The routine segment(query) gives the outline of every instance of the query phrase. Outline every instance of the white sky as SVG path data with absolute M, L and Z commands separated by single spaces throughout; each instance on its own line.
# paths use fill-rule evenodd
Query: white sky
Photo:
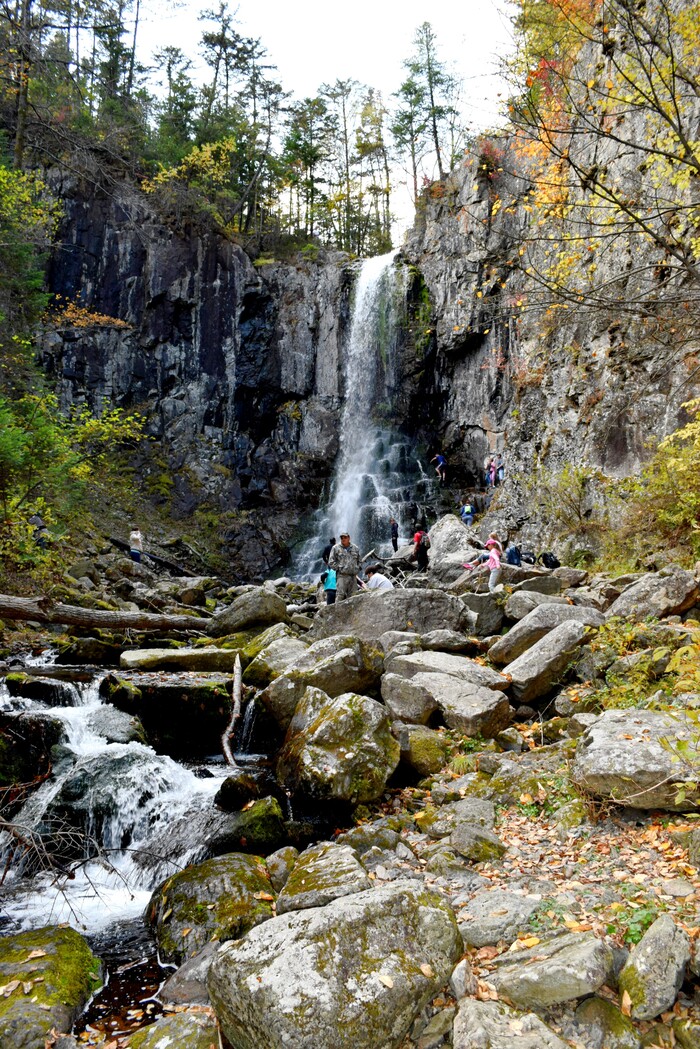
M 388 105 L 406 74 L 401 62 L 410 56 L 415 29 L 428 20 L 437 35 L 439 54 L 464 81 L 468 107 L 467 117 L 471 128 L 478 131 L 497 121 L 499 91 L 503 90 L 498 78 L 498 62 L 510 49 L 512 41 L 508 0 L 436 0 L 432 4 L 415 0 L 353 0 L 348 4 L 335 4 L 318 0 L 238 0 L 230 0 L 230 9 L 237 12 L 237 27 L 246 35 L 260 38 L 273 64 L 277 66 L 282 86 L 297 98 L 315 95 L 321 84 L 351 78 L 381 91 Z M 200 11 L 218 7 L 218 0 L 182 0 L 165 11 L 157 0 L 148 0 L 144 3 L 141 45 L 150 52 L 167 45 L 179 46 L 192 60 L 197 58 L 199 40 L 206 25 L 198 20 Z

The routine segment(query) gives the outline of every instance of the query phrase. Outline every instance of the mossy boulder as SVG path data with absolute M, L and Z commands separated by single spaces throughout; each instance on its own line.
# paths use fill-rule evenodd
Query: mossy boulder
M 222 945 L 210 969 L 208 981 L 210 996 L 225 1035 L 234 1049 L 376 1049 L 397 1049 L 422 1009 L 446 983 L 464 948 L 451 907 L 442 896 L 406 881 L 340 898 L 324 906 L 286 914 L 250 932 L 244 939 Z
M 212 939 L 223 941 L 241 936 L 249 930 L 272 917 L 274 895 L 266 866 L 260 857 L 234 853 L 209 860 L 191 867 L 168 879 L 153 893 L 146 912 L 147 919 L 154 928 L 162 959 L 180 963 L 196 954 Z
M 296 637 L 282 637 L 265 646 L 248 665 L 243 676 L 244 683 L 257 688 L 263 688 L 280 675 L 293 663 L 306 652 L 308 645 Z
M 162 1016 L 152 1025 L 142 1029 L 132 1036 L 129 1041 L 129 1049 L 167 1049 L 208 1049 L 219 1044 L 218 1026 L 214 1018 L 205 1014 L 181 1012 L 171 1016 Z
M 38 701 L 49 706 L 73 706 L 75 699 L 75 692 L 72 685 L 59 679 L 41 677 L 20 672 L 12 672 L 5 677 L 5 684 L 10 695 Z
M 227 812 L 239 812 L 247 803 L 260 797 L 261 790 L 259 782 L 252 776 L 242 769 L 237 769 L 222 782 L 214 800 L 217 806 Z
M 52 1028 L 59 1032 L 69 1032 L 75 1019 L 91 995 L 102 983 L 100 961 L 92 952 L 83 937 L 70 927 L 50 927 L 0 938 L 0 1044 L 3 1049 L 44 1049 Z
M 291 911 L 326 905 L 335 899 L 371 888 L 371 882 L 350 846 L 327 842 L 322 842 L 309 848 L 298 856 L 284 888 L 277 899 L 277 913 L 282 914 Z
M 401 761 L 421 777 L 429 776 L 441 770 L 447 762 L 450 751 L 450 744 L 443 732 L 439 732 L 420 725 L 403 725 L 398 730 L 394 727 L 394 733 L 399 743 L 401 754 Z
M 387 780 L 398 764 L 400 752 L 399 745 L 391 735 L 389 719 L 385 708 L 374 700 L 350 692 L 332 699 L 316 688 L 307 688 L 289 729 L 277 763 L 278 779 L 290 790 L 321 799 L 347 801 L 355 804 L 376 800 L 384 790 Z
M 506 851 L 506 847 L 493 832 L 484 828 L 467 824 L 462 824 L 451 833 L 449 839 L 450 846 L 463 857 L 476 863 L 499 860 Z
M 265 855 L 276 850 L 285 842 L 286 834 L 284 817 L 278 801 L 274 797 L 268 796 L 248 803 L 241 811 L 231 814 L 219 828 L 216 837 L 215 852 L 220 853 L 241 850 Z
M 604 1046 L 608 1049 L 639 1049 L 640 1043 L 639 1033 L 632 1022 L 608 999 L 593 996 L 587 999 L 578 1006 L 575 1015 L 576 1022 L 579 1026 L 583 1042 L 587 1045 L 592 1044 Z
M 0 714 L 0 787 L 30 783 L 48 771 L 51 762 L 50 753 L 52 747 L 65 738 L 65 726 L 60 720 L 48 714 L 30 713 L 4 713 Z
M 613 952 L 608 943 L 591 933 L 571 933 L 538 943 L 536 947 L 503 956 L 495 962 L 496 968 L 489 976 L 489 983 L 493 984 L 498 992 L 519 1008 L 530 1009 L 543 1009 L 592 994 L 609 981 L 613 974 L 614 965 Z
M 637 1020 L 651 1020 L 672 1007 L 685 977 L 686 967 L 690 959 L 690 943 L 687 935 L 668 914 L 662 914 L 650 927 L 632 951 L 619 976 L 619 988 L 621 996 L 626 992 L 630 999 L 631 1017 Z
M 124 670 L 136 671 L 177 670 L 192 672 L 207 672 L 232 673 L 236 653 L 230 649 L 213 646 L 191 646 L 193 647 L 132 649 L 122 653 L 119 666 Z
M 244 668 L 264 650 L 276 641 L 288 639 L 298 639 L 295 631 L 285 623 L 277 623 L 262 630 L 249 635 L 241 654 L 241 658 Z

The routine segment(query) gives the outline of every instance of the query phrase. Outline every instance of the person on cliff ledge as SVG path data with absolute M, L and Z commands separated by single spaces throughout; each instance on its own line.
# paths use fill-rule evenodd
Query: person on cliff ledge
M 336 572 L 336 601 L 342 601 L 353 596 L 357 593 L 358 583 L 357 579 L 361 564 L 361 558 L 359 548 L 351 542 L 349 533 L 340 533 L 340 543 L 333 546 L 329 556 L 328 567 Z
M 391 541 L 394 552 L 398 552 L 399 525 L 392 516 L 390 519 L 390 525 Z
M 440 480 L 440 484 L 444 486 L 446 479 L 446 472 L 447 462 L 445 457 L 440 453 L 438 453 L 429 461 L 436 464 L 436 472 Z
M 129 541 L 130 552 L 130 556 L 133 561 L 140 564 L 143 551 L 143 538 L 139 528 L 137 525 L 132 525 Z

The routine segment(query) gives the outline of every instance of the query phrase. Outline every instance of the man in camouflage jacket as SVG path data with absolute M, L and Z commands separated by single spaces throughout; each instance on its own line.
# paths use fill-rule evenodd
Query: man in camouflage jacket
M 341 601 L 354 596 L 357 592 L 357 576 L 360 570 L 361 560 L 359 548 L 351 543 L 349 534 L 341 532 L 340 543 L 333 546 L 329 556 L 328 565 L 336 571 L 337 587 L 336 601 Z

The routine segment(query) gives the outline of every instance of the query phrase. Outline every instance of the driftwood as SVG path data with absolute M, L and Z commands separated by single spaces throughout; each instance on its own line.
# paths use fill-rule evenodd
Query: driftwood
M 108 628 L 123 629 L 196 632 L 207 633 L 208 620 L 189 616 L 141 612 L 113 611 L 85 608 L 54 602 L 49 597 L 23 598 L 0 594 L 0 619 L 23 620 L 79 626 L 89 628 Z
M 236 724 L 240 716 L 241 706 L 242 680 L 242 668 L 239 654 L 237 652 L 234 666 L 233 685 L 231 718 L 222 736 L 222 748 L 227 764 L 236 768 L 237 766 L 231 746 L 231 742 L 235 729 Z

